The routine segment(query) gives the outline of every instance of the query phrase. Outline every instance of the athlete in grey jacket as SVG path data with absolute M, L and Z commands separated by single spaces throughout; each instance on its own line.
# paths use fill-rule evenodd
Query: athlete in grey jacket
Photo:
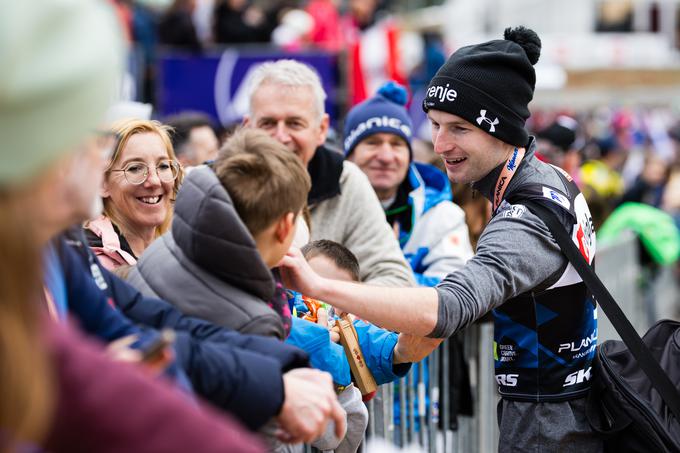
M 477 253 L 463 268 L 450 274 L 435 288 L 388 288 L 343 284 L 321 278 L 314 274 L 294 250 L 283 261 L 289 285 L 386 328 L 397 330 L 421 346 L 421 357 L 410 357 L 413 361 L 425 356 L 445 338 L 494 310 L 496 378 L 503 399 L 499 409 L 500 451 L 600 451 L 602 447 L 586 421 L 584 407 L 597 333 L 595 303 L 582 282 L 559 249 L 543 222 L 527 209 L 523 202 L 531 199 L 550 207 L 558 216 L 585 257 L 591 264 L 595 253 L 595 236 L 587 204 L 574 183 L 564 172 L 534 158 L 535 143 L 524 128 L 535 85 L 534 65 L 540 55 L 540 41 L 534 32 L 522 27 L 506 31 L 505 38 L 462 48 L 454 53 L 431 81 L 423 105 L 432 124 L 432 137 L 436 153 L 442 157 L 451 181 L 469 183 L 492 202 L 493 217 L 480 238 Z

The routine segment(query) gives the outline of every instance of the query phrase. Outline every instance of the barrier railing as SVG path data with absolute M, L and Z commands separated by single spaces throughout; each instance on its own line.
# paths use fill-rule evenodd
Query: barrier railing
M 473 401 L 473 416 L 459 416 L 456 431 L 441 428 L 450 426 L 449 409 L 453 398 L 449 372 L 449 341 L 445 342 L 419 365 L 418 381 L 414 386 L 415 365 L 399 387 L 401 423 L 397 426 L 394 421 L 394 384 L 381 386 L 375 399 L 368 403 L 369 417 L 368 437 L 381 437 L 395 445 L 418 444 L 424 451 L 463 453 L 473 452 L 490 453 L 498 451 L 498 427 L 496 417 L 496 406 L 499 399 L 494 378 L 493 347 L 493 324 L 489 322 L 478 322 L 464 331 L 464 354 L 468 362 L 470 383 Z M 639 242 L 632 235 L 623 237 L 620 241 L 599 249 L 596 259 L 596 272 L 639 332 L 643 334 L 656 319 L 677 317 L 676 311 L 680 305 L 680 292 L 673 268 L 663 268 L 653 275 L 639 264 Z M 619 338 L 606 317 L 598 313 L 598 341 Z M 405 408 L 412 408 L 417 394 L 418 400 L 419 425 L 415 423 L 413 411 Z M 425 386 L 423 369 L 426 365 L 429 369 L 429 383 Z M 409 414 L 407 423 L 403 423 L 405 413 Z M 425 407 L 426 396 L 429 400 L 429 406 Z

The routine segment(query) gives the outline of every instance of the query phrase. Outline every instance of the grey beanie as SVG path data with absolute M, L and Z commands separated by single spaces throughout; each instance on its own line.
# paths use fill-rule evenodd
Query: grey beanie
M 113 99 L 116 83 L 120 79 L 124 50 L 119 26 L 111 7 L 104 0 L 0 0 L 0 65 L 2 72 L 0 79 L 0 186 L 19 183 L 37 174 L 52 163 L 60 155 L 69 151 L 95 129 L 103 120 L 107 108 Z

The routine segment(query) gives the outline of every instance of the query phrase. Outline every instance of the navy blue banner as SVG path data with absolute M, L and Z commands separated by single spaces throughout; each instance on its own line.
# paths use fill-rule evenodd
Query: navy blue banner
M 160 117 L 186 110 L 200 111 L 211 115 L 219 124 L 226 125 L 240 122 L 247 109 L 247 75 L 261 62 L 286 58 L 294 59 L 309 64 L 319 73 L 324 88 L 328 96 L 326 103 L 326 110 L 332 121 L 336 121 L 344 101 L 340 98 L 343 91 L 339 86 L 338 56 L 320 51 L 293 54 L 274 49 L 228 49 L 221 53 L 205 53 L 201 55 L 175 54 L 165 54 L 160 57 L 157 67 L 159 71 L 156 86 L 157 113 Z

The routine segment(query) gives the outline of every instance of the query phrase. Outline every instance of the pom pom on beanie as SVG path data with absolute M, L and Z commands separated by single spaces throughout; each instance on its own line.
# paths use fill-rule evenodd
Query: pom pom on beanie
M 389 81 L 383 85 L 379 88 L 377 94 L 380 95 L 398 105 L 405 106 L 408 101 L 408 93 L 406 89 L 402 86 L 393 81 Z

